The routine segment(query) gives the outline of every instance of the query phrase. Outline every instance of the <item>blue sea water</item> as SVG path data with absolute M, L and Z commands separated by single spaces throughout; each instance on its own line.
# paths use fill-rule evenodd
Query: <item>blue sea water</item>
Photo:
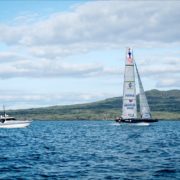
M 149 126 L 125 125 L 121 125 L 117 124 L 112 121 L 33 121 L 31 125 L 27 128 L 17 129 L 0 129 L 0 179 L 51 179 L 108 179 L 120 179 L 128 180 L 135 179 L 152 180 L 156 179 L 159 180 L 180 179 L 180 122 L 176 121 L 164 121 L 153 124 Z

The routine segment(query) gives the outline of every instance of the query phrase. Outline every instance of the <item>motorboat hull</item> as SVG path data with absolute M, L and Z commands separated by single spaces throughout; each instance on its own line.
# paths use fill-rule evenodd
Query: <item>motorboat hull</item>
M 0 126 L 0 128 L 23 128 L 29 126 L 32 121 L 28 120 L 11 120 L 13 121 L 10 120 L 8 121 L 6 121 L 2 123 L 1 121 Z

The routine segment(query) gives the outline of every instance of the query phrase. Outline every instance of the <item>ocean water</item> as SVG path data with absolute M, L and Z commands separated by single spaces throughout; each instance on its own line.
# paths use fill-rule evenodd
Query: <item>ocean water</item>
M 156 180 L 161 180 L 180 179 L 180 122 L 176 121 L 162 121 L 149 126 L 127 125 L 121 125 L 117 124 L 112 121 L 33 121 L 31 125 L 27 128 L 17 129 L 0 129 L 0 179 L 30 179 L 28 180 L 37 179 L 93 179 L 120 179 L 129 180 L 133 179 Z

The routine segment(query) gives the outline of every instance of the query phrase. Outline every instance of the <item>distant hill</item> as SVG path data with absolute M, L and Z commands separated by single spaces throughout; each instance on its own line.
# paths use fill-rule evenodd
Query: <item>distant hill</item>
M 100 119 L 98 120 L 107 119 L 113 119 L 116 117 L 121 115 L 122 97 L 115 97 L 96 102 L 90 103 L 73 105 L 61 106 L 54 106 L 42 108 L 35 108 L 20 110 L 11 110 L 7 112 L 7 113 L 18 118 L 29 118 L 39 120 L 81 120 Z M 151 90 L 146 92 L 148 100 L 152 113 L 155 118 L 168 119 L 180 119 L 180 90 L 158 91 L 160 90 Z M 138 103 L 138 110 L 139 108 L 139 101 Z

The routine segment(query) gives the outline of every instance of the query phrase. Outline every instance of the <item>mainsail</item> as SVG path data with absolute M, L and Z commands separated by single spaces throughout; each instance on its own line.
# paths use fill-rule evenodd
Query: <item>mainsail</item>
M 125 119 L 133 118 L 137 118 L 137 114 L 136 97 L 135 79 L 134 66 L 134 61 L 131 49 L 129 48 L 128 47 L 126 54 L 125 70 L 124 79 L 123 96 L 123 107 L 122 118 Z
M 141 92 L 139 92 L 140 108 L 141 118 L 146 119 L 151 119 L 151 115 L 150 110 L 148 103 L 143 87 L 142 82 L 140 78 L 140 77 L 136 63 L 135 64 L 136 70 L 138 79 L 139 87 L 139 91 Z

